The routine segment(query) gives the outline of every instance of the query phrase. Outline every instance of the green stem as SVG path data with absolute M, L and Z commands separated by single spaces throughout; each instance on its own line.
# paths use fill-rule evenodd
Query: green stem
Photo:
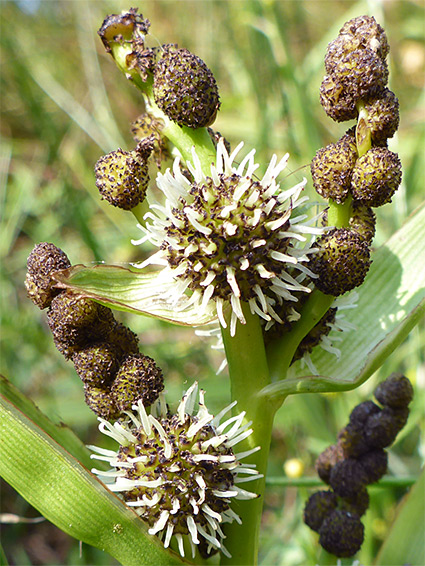
M 143 225 L 145 223 L 144 222 L 143 218 L 145 213 L 149 210 L 149 206 L 146 199 L 133 208 L 131 210 L 132 213 L 138 222 L 138 223 Z
M 248 304 L 243 304 L 243 310 L 246 321 L 245 326 L 238 323 L 235 336 L 231 338 L 229 328 L 222 331 L 231 382 L 232 398 L 238 401 L 237 411 L 246 411 L 246 420 L 252 421 L 253 433 L 238 445 L 238 453 L 259 446 L 260 450 L 245 460 L 256 464 L 257 471 L 265 476 L 266 472 L 274 415 L 283 400 L 274 403 L 263 397 L 259 397 L 258 392 L 270 382 L 269 373 L 261 327 L 258 317 L 251 314 Z M 256 500 L 237 501 L 233 508 L 242 520 L 242 527 L 235 522 L 226 527 L 226 547 L 232 556 L 230 559 L 223 556 L 221 564 L 257 565 L 259 535 L 265 487 L 265 477 L 255 482 L 250 482 L 248 490 L 260 495 Z
M 322 488 L 326 484 L 316 477 L 311 477 L 291 478 L 283 476 L 281 477 L 268 477 L 266 480 L 266 485 L 271 486 L 276 486 L 296 488 Z M 368 489 L 385 488 L 394 487 L 392 488 L 409 487 L 415 484 L 419 476 L 392 477 L 390 476 L 385 476 L 376 483 L 369 486 Z
M 206 128 L 191 129 L 185 126 L 181 126 L 169 119 L 155 103 L 152 91 L 153 90 L 149 89 L 145 94 L 145 103 L 150 115 L 158 119 L 163 125 L 161 130 L 161 134 L 168 138 L 180 152 L 184 160 L 193 162 L 192 147 L 196 147 L 196 152 L 203 166 L 204 174 L 210 175 L 210 167 L 211 163 L 215 162 L 216 154 L 215 148 Z
M 324 294 L 316 288 L 310 295 L 300 312 L 301 318 L 292 326 L 291 331 L 276 339 L 269 344 L 267 349 L 267 353 L 271 376 L 275 379 L 285 379 L 286 375 L 298 346 L 302 340 L 321 319 L 330 307 L 334 299 L 333 296 Z
M 351 209 L 352 197 L 348 196 L 343 204 L 338 204 L 331 199 L 329 199 L 328 218 L 328 226 L 333 226 L 339 228 L 348 227 L 350 219 L 351 213 Z
M 367 125 L 367 121 L 368 113 L 364 105 L 364 102 L 360 100 L 356 105 L 358 112 L 359 112 L 357 125 L 356 130 L 356 139 L 357 151 L 360 158 L 363 155 L 371 148 L 372 144 L 371 133 L 370 129 Z

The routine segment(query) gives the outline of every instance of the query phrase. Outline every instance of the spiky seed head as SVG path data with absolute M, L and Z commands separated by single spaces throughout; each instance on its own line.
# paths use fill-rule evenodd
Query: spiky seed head
M 319 456 L 316 461 L 315 466 L 317 472 L 319 476 L 323 482 L 329 484 L 331 470 L 335 466 L 337 462 L 341 461 L 344 457 L 343 453 L 340 446 L 336 444 L 327 447 Z
M 104 419 L 109 421 L 113 421 L 117 419 L 120 413 L 110 392 L 109 388 L 96 386 L 86 383 L 84 387 L 85 397 L 85 401 L 88 406 L 95 414 Z
M 93 343 L 105 340 L 114 322 L 114 318 L 111 310 L 87 298 L 82 298 L 70 292 L 62 292 L 53 299 L 47 314 L 47 321 L 52 333 L 56 347 L 66 358 L 72 357 L 75 352 Z
M 332 468 L 329 479 L 329 484 L 335 492 L 341 497 L 351 497 L 355 496 L 356 492 L 368 483 L 366 473 L 358 459 L 352 458 L 344 458 L 344 459 L 336 463 Z
M 324 199 L 331 199 L 338 203 L 344 202 L 349 193 L 351 182 L 352 171 L 358 156 L 356 149 L 355 141 L 350 143 L 351 139 L 347 138 L 336 143 L 332 143 L 318 150 L 311 163 L 311 171 L 314 188 Z
M 364 118 L 366 125 L 372 134 L 372 139 L 375 144 L 386 141 L 389 138 L 393 137 L 398 128 L 400 119 L 399 114 L 399 101 L 393 92 L 387 88 L 385 88 L 375 96 L 365 100 L 365 111 Z
M 338 296 L 362 284 L 370 266 L 370 252 L 366 241 L 356 232 L 343 228 L 334 228 L 319 238 L 316 243 L 319 250 L 310 260 L 311 269 L 319 276 L 314 282 L 319 290 L 326 294 Z
M 367 22 L 360 17 L 350 21 L 353 23 L 347 22 L 341 30 L 337 38 L 330 42 L 328 45 L 325 57 L 325 68 L 327 73 L 331 74 L 338 65 L 341 59 L 359 51 L 371 52 L 384 61 L 389 51 L 389 47 L 386 35 L 382 27 L 374 21 Z
M 352 515 L 357 515 L 359 518 L 362 517 L 367 510 L 369 506 L 370 500 L 368 492 L 366 487 L 359 489 L 356 494 L 352 497 L 348 498 L 338 498 L 338 508 L 351 514 Z
M 384 407 L 381 412 L 371 415 L 367 420 L 365 426 L 365 435 L 368 443 L 371 448 L 386 448 L 394 442 L 397 435 L 407 422 L 409 410 L 406 406 L 405 408 L 393 409 L 389 407 Z
M 186 49 L 170 45 L 164 45 L 162 56 L 155 67 L 154 74 L 153 94 L 156 103 L 169 119 L 176 122 L 181 126 L 187 126 L 191 128 L 197 128 L 209 126 L 213 123 L 220 105 L 218 90 L 214 76 L 205 63 L 198 57 Z
M 222 524 L 241 520 L 231 507 L 232 499 L 252 499 L 258 496 L 238 487 L 240 483 L 261 477 L 252 466 L 241 464 L 240 460 L 258 449 L 235 455 L 233 447 L 251 434 L 250 423 L 243 424 L 245 413 L 220 423 L 221 417 L 229 411 L 234 403 L 214 418 L 204 405 L 204 392 L 199 392 L 198 412 L 194 413 L 197 395 L 197 384 L 193 384 L 183 397 L 175 414 L 169 413 L 164 399 L 160 396 L 148 415 L 141 400 L 119 421 L 113 425 L 100 418 L 100 430 L 117 441 L 120 445 L 117 452 L 94 447 L 89 447 L 96 453 L 92 457 L 109 462 L 113 469 L 107 473 L 93 469 L 112 491 L 119 493 L 125 501 L 149 526 L 149 534 L 159 534 L 166 548 L 174 536 L 181 556 L 185 555 L 185 539 L 190 545 L 194 557 L 197 545 L 201 545 L 203 553 L 209 555 L 219 550 L 228 555 L 223 543 L 225 536 L 221 528 Z
M 114 322 L 111 326 L 106 336 L 107 341 L 114 347 L 120 360 L 125 357 L 131 354 L 139 354 L 139 338 L 133 331 L 120 322 L 114 320 Z
M 328 69 L 328 73 L 341 84 L 346 92 L 349 92 L 356 101 L 375 95 L 385 87 L 388 81 L 388 68 L 386 62 L 384 61 L 371 50 L 365 49 L 358 49 L 346 55 L 342 56 L 336 65 L 332 67 L 332 70 Z
M 380 412 L 381 408 L 372 401 L 371 400 L 367 400 L 355 406 L 350 414 L 349 421 L 350 423 L 358 425 L 363 428 L 368 418 L 372 415 Z
M 368 245 L 371 245 L 375 234 L 376 226 L 376 216 L 371 207 L 365 205 L 359 201 L 353 201 L 352 206 L 352 210 L 349 225 L 350 229 L 356 232 L 364 238 Z
M 95 166 L 96 185 L 103 199 L 107 200 L 110 204 L 125 210 L 131 210 L 145 199 L 147 188 L 149 183 L 148 160 L 150 154 L 153 148 L 153 138 L 149 137 L 139 143 L 135 150 L 130 152 L 124 151 L 120 148 L 100 158 L 97 162 Z
M 25 284 L 28 296 L 41 310 L 51 305 L 52 299 L 62 291 L 53 287 L 57 283 L 51 278 L 51 274 L 57 271 L 68 268 L 72 265 L 64 252 L 53 244 L 45 242 L 42 242 L 34 247 L 27 260 L 27 267 L 28 271 L 26 277 Z
M 77 328 L 90 326 L 98 319 L 99 304 L 88 298 L 83 298 L 71 292 L 63 292 L 52 301 L 49 313 L 52 320 L 56 321 L 58 325 L 68 325 Z
M 383 382 L 379 384 L 374 393 L 375 397 L 381 404 L 395 409 L 407 407 L 413 398 L 413 388 L 407 377 L 399 373 L 393 373 Z
M 72 360 L 76 371 L 84 383 L 92 386 L 101 388 L 110 384 L 114 378 L 119 366 L 119 361 L 116 349 L 110 344 L 106 342 L 98 342 L 74 353 Z
M 390 49 L 384 29 L 378 24 L 373 16 L 363 15 L 352 19 L 345 23 L 339 31 L 339 34 L 347 43 L 356 39 L 360 43 L 353 49 L 360 48 L 367 48 L 375 51 L 384 60 L 388 54 Z
M 338 78 L 332 75 L 325 75 L 320 87 L 320 102 L 327 115 L 335 121 L 340 122 L 351 120 L 357 117 L 356 99 L 353 92 L 345 89 L 343 83 L 340 82 Z
M 321 526 L 326 517 L 332 513 L 336 508 L 338 503 L 338 499 L 335 493 L 329 490 L 327 491 L 319 491 L 312 494 L 307 501 L 304 508 L 303 519 L 305 524 L 318 533 Z
M 89 331 L 85 328 L 75 328 L 64 325 L 58 326 L 55 321 L 52 321 L 47 312 L 47 322 L 52 333 L 54 345 L 57 349 L 67 360 L 72 358 L 75 353 L 91 344 L 93 341 L 93 337 Z
M 351 183 L 351 191 L 354 199 L 361 201 L 365 205 L 369 207 L 378 207 L 390 202 L 395 192 L 398 188 L 401 182 L 402 174 L 401 162 L 397 154 L 383 147 L 373 147 L 357 160 L 354 168 Z
M 111 388 L 111 393 L 116 405 L 121 412 L 128 410 L 141 399 L 145 407 L 149 407 L 158 397 L 160 392 L 164 387 L 164 382 L 162 372 L 153 359 L 147 356 L 140 354 L 134 354 L 126 357 L 119 369 L 116 375 Z
M 328 552 L 338 557 L 352 557 L 360 548 L 364 539 L 364 527 L 357 515 L 353 515 L 349 512 L 337 509 L 330 514 L 324 521 L 319 532 L 320 536 L 319 541 L 320 545 Z
M 370 449 L 365 438 L 363 426 L 359 425 L 360 424 L 350 422 L 338 433 L 338 443 L 343 453 L 345 458 L 352 457 L 357 457 Z
M 359 463 L 361 464 L 366 474 L 367 480 L 367 484 L 371 484 L 376 482 L 380 479 L 387 473 L 388 465 L 388 455 L 386 451 L 382 449 L 376 449 L 365 453 L 358 458 Z

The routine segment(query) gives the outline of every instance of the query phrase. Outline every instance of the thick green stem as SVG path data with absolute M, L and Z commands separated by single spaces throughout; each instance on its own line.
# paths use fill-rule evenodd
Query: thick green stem
M 350 219 L 351 213 L 351 209 L 352 197 L 348 196 L 344 202 L 345 203 L 339 204 L 335 203 L 332 199 L 329 199 L 328 218 L 328 226 L 333 226 L 339 228 L 348 227 Z
M 259 391 L 270 382 L 269 373 L 261 327 L 257 315 L 252 315 L 247 304 L 243 304 L 243 310 L 246 321 L 245 326 L 238 323 L 235 336 L 231 338 L 229 328 L 222 331 L 231 382 L 232 398 L 238 401 L 237 412 L 246 411 L 246 421 L 252 421 L 253 433 L 237 446 L 237 453 L 260 446 L 262 448 L 245 460 L 256 465 L 257 471 L 265 476 L 266 472 L 274 415 L 282 400 L 275 403 L 258 395 Z M 232 557 L 230 559 L 223 556 L 220 564 L 257 565 L 258 544 L 265 485 L 265 477 L 255 482 L 250 482 L 248 490 L 256 493 L 260 496 L 255 500 L 239 501 L 232 507 L 242 520 L 242 527 L 235 522 L 225 528 L 226 537 L 225 544 Z
M 191 129 L 185 126 L 180 126 L 176 123 L 170 120 L 155 103 L 151 90 L 146 95 L 146 105 L 149 111 L 149 114 L 162 122 L 163 126 L 161 130 L 162 135 L 168 138 L 179 151 L 185 161 L 193 162 L 192 149 L 194 147 L 203 167 L 204 173 L 210 176 L 210 167 L 211 163 L 215 162 L 216 154 L 215 148 L 206 128 Z
M 333 296 L 323 294 L 320 290 L 315 289 L 311 294 L 306 302 L 300 311 L 301 317 L 293 326 L 290 332 L 286 333 L 281 337 L 270 343 L 267 349 L 267 353 L 271 376 L 275 379 L 285 379 L 288 370 L 298 346 L 301 341 L 320 320 L 330 307 L 334 299 Z

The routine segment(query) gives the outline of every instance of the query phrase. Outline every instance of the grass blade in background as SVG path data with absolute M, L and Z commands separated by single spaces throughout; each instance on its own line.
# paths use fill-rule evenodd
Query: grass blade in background
M 425 469 L 423 469 L 420 477 L 409 493 L 405 497 L 400 504 L 398 510 L 395 521 L 390 530 L 374 564 L 377 566 L 399 566 L 406 563 L 410 566 L 423 566 L 425 563 L 425 540 L 424 531 L 425 505 Z

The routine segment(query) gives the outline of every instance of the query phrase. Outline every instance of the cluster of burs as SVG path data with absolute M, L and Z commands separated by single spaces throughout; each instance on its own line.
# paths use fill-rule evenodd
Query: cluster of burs
M 27 274 L 25 283 L 29 297 L 41 309 L 48 308 L 47 319 L 56 347 L 66 359 L 71 359 L 84 385 L 86 403 L 96 414 L 108 420 L 114 420 L 140 399 L 145 406 L 150 406 L 158 397 L 163 387 L 163 377 L 160 369 L 151 358 L 139 353 L 137 336 L 128 328 L 116 320 L 110 309 L 88 298 L 81 298 L 77 294 L 56 287 L 57 281 L 53 278 L 54 274 L 71 267 L 70 261 L 64 252 L 50 243 L 40 243 L 34 247 L 27 261 Z
M 100 158 L 95 166 L 96 184 L 102 197 L 114 206 L 127 210 L 131 210 L 144 200 L 149 180 L 148 160 L 152 154 L 158 168 L 162 160 L 171 157 L 166 138 L 161 133 L 167 119 L 183 127 L 194 129 L 207 127 L 213 142 L 217 142 L 217 136 L 209 127 L 215 120 L 220 104 L 217 84 L 212 72 L 200 58 L 184 48 L 180 48 L 175 44 L 166 44 L 153 48 L 145 46 L 145 39 L 150 26 L 149 20 L 138 14 L 136 9 L 131 9 L 127 12 L 119 15 L 111 15 L 106 18 L 98 32 L 107 51 L 114 56 L 116 46 L 125 46 L 129 52 L 126 57 L 126 66 L 137 73 L 137 80 L 144 82 L 145 111 L 132 125 L 132 132 L 138 144 L 133 151 L 116 150 Z M 127 77 L 132 79 L 131 72 Z M 154 108 L 161 110 L 159 114 Z
M 366 486 L 376 482 L 387 472 L 388 456 L 385 449 L 393 443 L 397 435 L 407 422 L 409 411 L 408 406 L 413 396 L 413 389 L 408 379 L 400 374 L 393 374 L 378 386 L 374 394 L 382 408 L 372 401 L 365 401 L 356 406 L 351 412 L 348 425 L 340 431 L 337 444 L 329 446 L 316 460 L 316 469 L 319 476 L 332 489 L 314 493 L 307 501 L 304 512 L 304 522 L 320 535 L 319 542 L 325 550 L 339 557 L 351 557 L 361 548 L 364 537 L 364 527 L 360 519 L 369 507 L 369 497 Z
M 344 24 L 337 38 L 329 44 L 325 58 L 326 75 L 323 80 L 320 91 L 321 103 L 327 114 L 334 120 L 339 122 L 357 119 L 357 126 L 350 128 L 338 141 L 318 150 L 310 166 L 315 189 L 323 197 L 329 200 L 330 206 L 324 216 L 323 224 L 335 227 L 325 233 L 317 242 L 321 250 L 311 258 L 311 268 L 319 277 L 314 283 L 323 293 L 338 296 L 362 283 L 370 266 L 370 247 L 375 231 L 375 215 L 372 209 L 390 202 L 401 181 L 401 164 L 397 154 L 388 149 L 387 140 L 393 136 L 399 125 L 399 106 L 397 98 L 386 86 L 388 81 L 388 69 L 386 61 L 389 49 L 385 32 L 372 16 L 360 16 Z

